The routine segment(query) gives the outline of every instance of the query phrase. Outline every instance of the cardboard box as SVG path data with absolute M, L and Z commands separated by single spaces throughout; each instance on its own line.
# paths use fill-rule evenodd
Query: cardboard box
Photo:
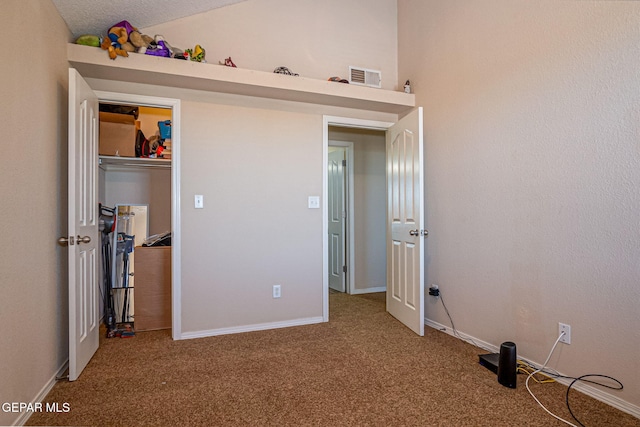
M 109 156 L 135 157 L 135 150 L 136 128 L 135 118 L 131 115 L 105 112 L 100 112 L 99 154 Z
M 134 322 L 136 331 L 163 329 L 171 328 L 171 247 L 167 246 L 151 247 L 136 246 L 134 250 L 134 293 L 135 303 Z

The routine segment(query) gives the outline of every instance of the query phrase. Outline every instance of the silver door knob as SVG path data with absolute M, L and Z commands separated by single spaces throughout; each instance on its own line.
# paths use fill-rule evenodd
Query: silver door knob
M 78 244 L 83 243 L 89 243 L 91 242 L 91 238 L 90 236 L 86 236 L 82 237 L 78 235 L 77 238 L 77 240 Z
M 409 233 L 411 236 L 418 236 L 420 233 L 418 229 L 415 230 L 410 230 Z
M 73 245 L 74 243 L 74 237 L 72 236 L 68 238 L 65 236 L 58 238 L 57 242 L 60 246 L 64 246 Z
M 427 232 L 429 231 L 425 229 L 421 231 L 421 235 L 425 237 L 428 237 L 429 232 Z

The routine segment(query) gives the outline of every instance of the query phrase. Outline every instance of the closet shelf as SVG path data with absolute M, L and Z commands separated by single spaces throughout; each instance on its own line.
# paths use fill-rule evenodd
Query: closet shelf
M 83 77 L 136 83 L 233 94 L 366 110 L 399 114 L 415 107 L 415 95 L 407 93 L 339 83 L 323 80 L 229 67 L 218 65 L 178 60 L 139 54 L 130 54 L 128 58 L 119 57 L 115 60 L 110 60 L 103 49 L 69 43 L 67 51 L 68 61 Z
M 124 167 L 128 168 L 132 167 L 149 168 L 171 168 L 171 159 L 138 158 L 134 157 L 102 156 L 99 156 L 99 163 L 100 167 L 107 170 L 113 168 L 120 168 Z

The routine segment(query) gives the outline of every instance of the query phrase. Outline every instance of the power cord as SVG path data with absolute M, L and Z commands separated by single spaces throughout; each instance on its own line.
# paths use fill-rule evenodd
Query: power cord
M 581 381 L 593 384 L 614 390 L 623 390 L 623 384 L 618 380 L 612 377 L 606 375 L 598 374 L 589 374 L 574 378 L 568 387 L 566 393 L 566 406 L 574 420 L 582 427 L 586 427 L 576 416 L 573 412 L 570 406 L 569 399 L 569 393 L 573 385 L 577 382 Z M 591 380 L 584 380 L 588 377 L 596 377 L 605 378 L 616 382 L 619 386 L 613 386 L 595 381 Z
M 528 374 L 525 384 L 528 392 L 539 405 L 549 414 L 555 418 L 573 427 L 578 427 L 578 426 L 552 413 L 538 400 L 529 387 L 529 381 L 531 378 L 538 383 L 546 383 L 555 382 L 554 378 L 563 378 L 572 380 L 567 389 L 566 394 L 566 405 L 569 412 L 575 421 L 582 427 L 586 427 L 576 416 L 571 409 L 569 401 L 569 395 L 571 390 L 575 383 L 580 382 L 588 383 L 615 390 L 623 390 L 623 384 L 618 380 L 610 376 L 599 374 L 588 374 L 577 377 L 573 377 L 562 375 L 553 370 L 544 370 L 560 340 L 566 334 L 562 331 L 556 340 L 542 367 L 536 369 L 534 366 L 527 362 L 519 360 L 518 363 L 517 371 L 521 373 Z M 440 298 L 444 309 L 450 321 L 454 336 L 464 341 L 481 348 L 472 338 L 466 338 L 460 335 L 455 326 L 453 320 L 445 303 L 440 289 L 436 288 L 428 292 L 432 295 Z M 609 379 L 617 383 L 617 386 L 613 386 L 587 379 L 589 377 L 596 377 Z M 547 378 L 538 380 L 535 376 L 540 374 Z
M 440 298 L 444 309 L 450 321 L 452 328 L 454 336 L 477 347 L 484 348 L 477 344 L 472 338 L 468 338 L 462 337 L 455 327 L 453 320 L 445 304 L 443 297 L 442 291 L 436 288 L 437 294 L 433 295 Z
M 547 380 L 543 381 L 539 381 L 533 376 L 539 373 L 549 377 L 573 379 L 567 388 L 565 399 L 569 412 L 573 418 L 581 427 L 586 427 L 573 412 L 569 403 L 569 394 L 573 385 L 580 381 L 608 388 L 612 390 L 622 390 L 624 387 L 621 382 L 614 378 L 607 375 L 599 374 L 589 374 L 576 377 L 570 377 L 556 373 L 551 373 L 544 370 L 561 338 L 564 336 L 564 332 L 561 332 L 553 346 L 542 367 L 530 373 L 525 384 L 530 395 L 545 411 L 555 418 L 573 427 L 579 427 L 570 422 L 557 416 L 549 411 L 534 395 L 529 387 L 529 379 L 533 377 L 535 381 L 542 382 L 552 382 Z M 618 385 L 611 385 L 592 380 L 584 379 L 591 377 L 605 378 L 615 382 Z
M 560 421 L 573 427 L 579 427 L 574 424 L 554 414 L 545 407 L 537 398 L 533 393 L 529 387 L 529 380 L 535 375 L 544 370 L 561 338 L 566 334 L 562 331 L 555 342 L 544 363 L 542 367 L 533 372 L 529 374 L 525 382 L 526 389 L 536 402 L 549 414 Z

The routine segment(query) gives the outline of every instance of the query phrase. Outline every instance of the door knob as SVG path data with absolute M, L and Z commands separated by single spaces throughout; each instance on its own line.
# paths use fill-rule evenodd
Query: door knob
M 418 236 L 420 233 L 418 229 L 415 230 L 410 230 L 409 233 L 411 236 Z
M 423 229 L 425 230 L 421 230 L 421 235 L 425 237 L 428 237 L 429 232 L 427 231 L 429 230 Z
M 77 238 L 77 240 L 78 244 L 83 243 L 89 243 L 91 242 L 91 238 L 90 236 L 86 236 L 82 237 L 78 235 Z
M 68 238 L 65 236 L 61 237 L 57 240 L 57 241 L 60 246 L 64 246 L 73 245 L 74 243 L 74 238 L 75 237 L 71 236 Z

